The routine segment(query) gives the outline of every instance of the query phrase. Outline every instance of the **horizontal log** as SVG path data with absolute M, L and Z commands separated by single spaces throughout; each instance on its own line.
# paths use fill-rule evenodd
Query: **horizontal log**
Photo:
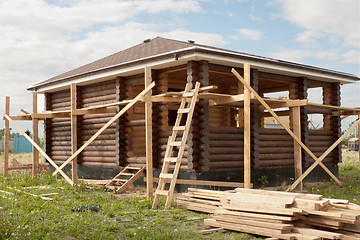
M 63 156 L 57 155 L 51 155 L 50 158 L 55 161 L 63 162 L 68 159 L 71 155 L 71 154 Z
M 80 134 L 81 133 L 80 135 L 94 135 L 97 131 L 98 132 L 99 129 L 87 129 L 85 130 L 80 130 Z M 114 134 L 116 133 L 116 129 L 112 128 L 108 128 L 110 129 L 106 129 L 100 134 Z
M 66 151 L 71 152 L 71 146 L 68 146 L 62 145 L 60 146 L 49 146 L 51 147 L 47 150 L 50 150 L 50 152 L 61 151 Z
M 97 89 L 94 89 L 94 91 L 87 91 L 81 90 L 81 99 L 88 98 L 96 97 L 109 94 L 109 95 L 114 94 L 115 94 L 115 86 L 114 89 L 112 89 L 104 90 L 99 93 L 100 92 L 95 90 Z
M 81 87 L 81 93 L 89 93 L 93 92 L 100 93 L 107 91 L 105 90 L 110 90 L 114 91 L 116 88 L 116 84 L 115 80 L 108 80 L 110 81 L 103 82 L 100 84 L 94 84 Z
M 100 123 L 96 124 L 82 124 L 81 126 L 81 130 L 97 130 L 95 129 L 99 130 L 101 128 L 106 124 L 104 123 Z M 107 129 L 111 129 L 115 130 L 116 128 L 116 122 L 112 123 Z
M 66 145 L 64 146 L 69 145 L 67 146 L 71 145 L 71 141 L 52 141 L 51 144 L 53 146 L 61 146 Z
M 333 132 L 330 130 L 309 130 L 309 136 L 316 135 L 325 135 L 329 136 L 333 135 Z
M 291 159 L 295 156 L 294 155 L 293 153 L 271 153 L 269 154 L 259 154 L 259 160 L 274 160 L 287 159 Z
M 213 140 L 208 142 L 210 143 L 209 144 L 210 148 L 215 147 L 228 147 L 232 148 L 230 147 L 243 148 L 244 146 L 243 141 L 222 141 L 216 140 L 218 141 Z
M 208 157 L 210 162 L 228 161 L 243 161 L 244 157 L 244 155 L 242 154 L 220 154 L 216 155 L 209 155 L 209 157 Z
M 326 146 L 330 146 L 335 142 L 331 141 L 309 141 L 309 144 L 307 144 L 311 147 L 315 147 Z
M 245 184 L 237 182 L 232 182 L 214 181 L 196 180 L 180 179 L 176 179 L 176 184 L 190 185 L 207 186 L 226 187 L 243 188 Z M 153 178 L 153 182 L 159 182 L 159 178 Z M 171 179 L 166 179 L 165 182 L 169 183 Z M 144 177 L 143 179 L 145 183 L 147 181 L 146 177 Z
M 209 149 L 209 153 L 210 155 L 223 154 L 243 154 L 244 150 L 244 148 L 240 147 L 234 148 L 218 147 L 213 147 Z
M 115 163 L 110 163 L 100 162 L 102 163 L 96 162 L 84 162 L 82 163 L 81 164 L 81 165 L 86 166 L 102 167 L 107 168 L 118 168 L 119 166 Z M 119 169 L 119 173 L 121 171 L 120 167 Z
M 292 159 L 284 159 L 280 160 L 271 160 L 265 161 L 263 160 L 259 161 L 259 167 L 277 167 L 286 166 L 290 166 L 294 165 L 294 160 Z
M 146 157 L 128 157 L 127 160 L 128 163 L 146 163 Z
M 259 153 L 262 154 L 280 153 L 292 153 L 294 152 L 294 148 L 292 146 L 290 147 L 283 147 L 279 148 L 267 147 L 263 147 L 259 148 Z
M 326 151 L 330 146 L 310 146 L 309 149 L 313 152 L 322 152 L 322 153 Z
M 80 154 L 85 157 L 85 156 L 88 157 L 92 156 L 97 157 L 111 157 L 115 158 L 116 157 L 116 153 L 115 152 L 107 151 L 93 151 L 85 150 Z
M 238 134 L 232 133 L 234 134 L 228 133 L 229 134 L 214 133 L 210 133 L 209 136 L 210 141 L 213 140 L 234 140 L 241 141 L 243 140 L 243 136 L 242 134 Z
M 80 162 L 84 163 L 85 162 L 91 162 L 108 163 L 114 163 L 116 162 L 116 158 L 114 157 L 102 157 L 86 156 L 79 156 L 79 158 Z
M 86 147 L 86 150 L 93 151 L 116 151 L 117 147 L 115 146 L 103 145 L 105 146 L 92 146 L 88 145 L 90 146 Z
M 126 126 L 130 127 L 139 126 L 145 126 L 145 119 L 138 119 L 140 120 L 135 120 L 127 121 Z
M 282 147 L 293 147 L 293 141 L 259 141 L 259 146 L 260 148 L 265 147 L 279 148 Z
M 259 141 L 293 141 L 293 138 L 289 135 L 259 135 Z
M 260 128 L 259 130 L 259 134 L 264 135 L 290 135 L 285 131 L 287 130 L 281 129 L 276 129 L 264 128 Z
M 310 137 L 309 135 L 309 142 L 316 141 L 331 141 L 333 138 L 333 136 L 320 135 L 318 136 L 311 135 Z
M 104 146 L 110 146 L 108 145 L 116 146 L 116 141 L 114 140 L 95 140 L 88 146 L 97 146 L 95 145 Z M 83 142 L 78 142 L 78 146 L 79 144 L 80 146 L 85 143 L 88 139 L 83 139 Z
M 68 142 L 71 141 L 71 137 L 70 135 L 68 136 L 52 136 L 48 134 L 47 136 L 46 134 L 46 140 L 51 142 L 62 141 Z
M 116 96 L 115 91 L 114 93 L 106 95 L 102 95 L 91 97 L 81 98 L 80 101 L 84 107 L 86 104 L 90 104 L 97 103 L 102 104 L 111 103 L 116 101 Z
M 209 126 L 209 132 L 212 133 L 232 133 L 243 134 L 244 131 L 243 128 L 240 128 L 228 126 Z
M 90 119 L 81 119 L 80 123 L 83 125 L 101 124 L 104 125 L 111 119 L 109 118 L 94 118 Z
M 188 160 L 186 158 L 182 158 L 180 164 L 183 165 L 187 165 L 188 164 Z M 160 162 L 162 165 L 164 163 L 162 158 Z M 174 166 L 173 164 L 172 166 Z
M 234 168 L 243 168 L 243 162 L 241 161 L 228 161 L 224 162 L 220 161 L 222 162 L 210 162 L 209 165 L 209 169 L 225 169 Z
M 71 154 L 71 150 L 55 150 L 57 151 L 52 151 L 48 152 L 51 154 L 49 155 L 58 156 L 65 156 L 69 155 L 70 158 Z
M 71 126 L 69 125 L 65 125 L 61 126 L 55 126 L 57 127 L 51 126 L 51 132 L 55 132 L 62 131 L 60 132 L 65 131 L 71 131 Z
M 64 119 L 64 121 L 51 121 L 55 119 L 51 119 L 50 121 L 49 119 L 49 124 L 48 124 L 51 128 L 64 127 L 69 126 L 70 128 L 71 124 L 71 120 L 70 122 L 69 119 Z
M 87 119 L 103 119 L 105 123 L 106 122 L 107 122 L 115 115 L 112 113 L 105 113 L 101 114 L 87 114 L 82 116 L 82 117 L 84 120 Z
M 116 138 L 115 134 L 102 134 L 100 135 L 95 139 L 100 140 L 116 140 Z M 81 142 L 81 139 L 89 139 L 94 135 L 92 134 L 88 134 L 85 132 L 84 134 L 83 132 L 79 138 Z
M 67 124 L 71 124 L 70 118 L 53 118 L 50 120 L 52 125 L 53 123 L 54 125 L 55 126 L 54 122 L 55 123 L 62 124 L 60 123 Z
M 68 107 L 70 107 L 70 100 L 66 101 L 65 101 L 57 103 L 53 103 L 50 105 L 51 109 L 60 109 L 60 108 L 62 109 Z

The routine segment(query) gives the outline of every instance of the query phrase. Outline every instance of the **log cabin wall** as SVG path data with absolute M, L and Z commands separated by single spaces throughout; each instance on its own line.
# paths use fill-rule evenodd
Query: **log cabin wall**
M 71 125 L 70 118 L 54 118 L 50 119 L 46 119 L 45 124 L 45 146 L 46 152 L 53 161 L 58 164 L 61 164 L 67 159 L 71 156 Z M 46 93 L 45 104 L 45 109 L 53 111 L 70 110 L 70 90 L 61 91 L 52 93 Z
M 119 166 L 118 149 L 117 138 L 118 134 L 116 134 L 118 130 L 116 122 L 114 122 L 83 151 L 78 155 L 78 162 L 82 165 L 87 166 L 91 166 L 114 167 Z M 116 102 L 118 99 L 116 88 L 118 88 L 116 79 L 104 82 L 80 87 L 77 87 L 78 99 L 78 108 L 83 108 L 103 104 Z M 78 117 L 78 147 L 82 146 L 89 139 L 115 115 L 112 113 L 108 113 L 106 114 L 91 114 L 83 115 Z

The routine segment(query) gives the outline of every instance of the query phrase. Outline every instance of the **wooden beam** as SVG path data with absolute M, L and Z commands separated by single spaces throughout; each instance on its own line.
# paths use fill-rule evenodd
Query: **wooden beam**
M 294 161 L 295 175 L 295 179 L 298 179 L 302 174 L 302 150 L 300 145 L 294 140 Z M 298 106 L 296 107 L 292 107 L 291 109 L 292 125 L 294 133 L 300 140 L 301 138 L 301 130 L 300 111 L 300 107 Z M 297 190 L 302 190 L 302 183 L 301 181 Z
M 293 189 L 310 173 L 317 165 L 321 163 L 321 162 L 334 148 L 340 144 L 343 139 L 355 129 L 357 125 L 360 125 L 360 120 L 359 120 L 353 124 L 351 128 L 350 128 L 333 144 L 317 159 L 316 160 L 302 175 L 286 190 L 289 191 Z
M 251 112 L 250 106 L 251 100 L 251 94 L 249 90 L 244 85 L 244 187 L 247 188 L 251 188 L 251 147 L 250 143 L 251 139 L 250 140 L 251 128 L 250 116 Z M 247 84 L 250 84 L 250 64 L 246 63 L 245 65 L 244 63 L 244 78 Z
M 38 173 L 39 157 L 39 153 L 35 146 L 33 144 L 32 163 L 32 177 L 35 178 L 36 178 Z M 37 145 L 38 143 L 38 119 L 34 118 L 32 121 L 33 127 L 33 140 Z M 37 113 L 37 103 L 38 105 L 37 93 L 35 92 L 33 92 L 33 113 Z
M 29 115 L 27 114 L 31 114 L 29 112 L 23 109 L 19 110 L 22 112 L 24 112 L 22 113 Z
M 73 185 L 73 183 L 71 179 L 65 174 L 43 150 L 29 137 L 7 114 L 4 114 L 4 117 L 16 127 L 19 131 L 30 143 L 36 147 L 40 154 L 42 154 L 57 171 L 64 177 L 66 181 L 72 185 Z
M 8 163 L 9 157 L 9 138 L 10 134 L 9 121 L 8 119 L 5 119 L 5 129 L 4 154 L 4 176 L 7 177 L 8 175 L 8 167 L 9 161 Z M 6 96 L 5 113 L 7 115 L 11 114 L 10 113 L 10 97 L 8 96 Z
M 76 85 L 77 84 L 73 83 L 70 86 L 70 90 L 71 110 L 71 151 L 73 155 L 77 150 L 77 116 L 73 113 L 76 112 L 77 104 L 77 90 Z M 77 187 L 78 181 L 77 162 L 77 157 L 75 157 L 72 162 L 72 180 L 74 184 L 74 187 Z
M 138 95 L 133 99 L 118 113 L 111 119 L 99 130 L 71 156 L 57 169 L 54 171 L 53 175 L 55 175 L 63 168 L 69 163 L 79 154 L 89 145 L 104 131 L 114 122 L 128 110 L 136 103 L 140 100 L 142 96 L 143 96 L 155 86 L 155 83 L 153 82 Z
M 257 93 L 254 89 L 252 89 L 250 85 L 233 69 L 232 71 L 233 73 L 246 88 L 250 90 L 259 101 L 272 115 L 279 123 L 294 139 L 317 163 L 316 165 L 320 165 L 341 187 L 341 183 L 337 177 L 321 162 L 328 154 L 327 152 L 326 156 L 324 153 L 320 158 L 318 158 L 309 150 L 294 133 L 290 130 L 288 126 L 285 125 L 282 121 L 276 114 L 269 106 Z M 298 183 L 294 186 L 295 187 L 296 187 Z
M 234 182 L 213 181 L 199 180 L 180 179 L 179 179 L 176 179 L 176 184 L 191 185 L 205 186 L 222 187 L 227 187 L 242 188 L 244 187 L 244 183 Z M 159 178 L 153 178 L 153 182 L 159 183 Z M 171 181 L 171 179 L 165 179 L 165 183 L 170 183 Z M 147 181 L 146 177 L 145 179 L 144 177 L 144 181 Z M 251 184 L 251 187 L 253 187 L 253 184 Z
M 148 91 L 145 96 L 145 124 L 146 146 L 146 167 L 147 189 L 147 199 L 149 200 L 153 195 L 153 162 L 152 141 L 152 103 L 151 98 L 152 92 Z M 150 67 L 145 67 L 145 88 L 146 88 L 151 84 L 152 80 L 152 71 Z

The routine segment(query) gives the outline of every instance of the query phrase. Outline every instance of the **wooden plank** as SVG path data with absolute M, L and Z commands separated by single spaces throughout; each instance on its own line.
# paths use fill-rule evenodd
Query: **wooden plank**
M 77 90 L 76 85 L 77 84 L 73 83 L 70 86 L 70 92 L 71 112 L 71 153 L 74 154 L 77 150 L 77 116 L 73 114 L 76 110 L 77 106 Z M 72 162 L 72 180 L 74 184 L 74 187 L 76 187 L 78 183 L 77 161 L 77 157 L 75 157 Z
M 35 146 L 33 144 L 32 161 L 32 177 L 35 178 L 36 178 L 38 173 L 39 157 L 39 153 Z M 32 121 L 33 133 L 33 139 L 36 144 L 38 144 L 38 119 L 34 118 Z M 33 92 L 33 113 L 37 113 L 37 106 L 38 102 L 37 93 L 35 92 Z
M 251 188 L 251 145 L 250 141 L 251 127 L 250 117 L 251 111 L 250 104 L 251 94 L 249 90 L 244 85 L 244 188 Z M 247 84 L 250 84 L 250 64 L 246 63 L 245 65 L 244 63 L 244 78 Z
M 246 88 L 250 90 L 259 101 L 272 115 L 279 123 L 296 141 L 315 161 L 305 172 L 305 173 L 300 176 L 293 184 L 293 185 L 289 187 L 288 191 L 292 189 L 298 185 L 318 164 L 341 186 L 341 182 L 321 161 L 344 139 L 341 139 L 341 141 L 337 141 L 335 146 L 330 147 L 329 149 L 330 151 L 325 152 L 323 155 L 318 158 L 308 149 L 294 133 L 290 130 L 288 126 L 283 123 L 282 121 L 263 99 L 259 96 L 255 90 L 251 88 L 251 86 L 233 69 L 233 73 L 242 83 Z
M 122 115 L 128 110 L 136 103 L 140 100 L 143 95 L 144 95 L 149 91 L 155 86 L 155 85 L 154 81 L 153 83 L 148 86 L 150 87 L 145 88 L 142 92 L 133 99 L 118 113 L 112 118 L 99 130 L 85 143 L 70 157 L 57 169 L 54 171 L 53 175 L 55 175 L 59 172 L 58 169 L 60 169 L 60 170 L 68 164 L 89 145 L 105 130 Z
M 339 145 L 344 138 L 354 130 L 357 125 L 360 125 L 360 120 L 357 121 L 357 122 L 353 124 L 353 126 L 346 131 L 335 143 L 328 148 L 328 150 L 323 153 L 299 178 L 286 190 L 289 191 L 293 189 L 310 173 L 317 165 L 321 163 L 321 162 L 335 147 Z M 335 178 L 332 176 L 334 175 L 330 172 L 332 174 L 328 174 L 333 177 L 333 179 L 336 179 L 335 181 L 341 186 L 341 182 L 335 177 Z M 315 156 L 315 158 L 313 157 L 315 160 L 316 158 Z
M 144 170 L 144 168 L 142 168 L 138 170 L 135 174 L 131 176 L 131 178 L 124 183 L 119 189 L 117 189 L 116 193 L 120 193 L 124 192 L 127 188 L 141 176 Z
M 64 177 L 66 181 L 72 185 L 73 185 L 73 183 L 71 179 L 63 172 L 49 156 L 33 141 L 18 125 L 6 114 L 4 114 L 4 117 L 16 127 L 19 131 L 30 143 L 36 147 L 40 154 L 42 154 L 57 171 Z
M 9 153 L 9 135 L 10 131 L 9 126 L 9 120 L 7 119 L 5 119 L 5 129 L 4 153 L 4 176 L 7 177 L 8 175 Z M 6 96 L 5 110 L 5 114 L 8 115 L 10 114 L 10 97 L 8 96 Z
M 289 222 L 292 221 L 297 220 L 297 218 L 292 216 L 283 216 L 267 214 L 259 213 L 255 213 L 236 211 L 232 211 L 221 209 L 215 211 L 215 214 L 219 214 L 226 215 L 241 217 L 247 218 L 260 219 L 263 221 L 268 220 L 285 221 Z
M 251 203 L 257 205 L 265 205 L 270 207 L 279 208 L 287 208 L 291 206 L 294 202 L 295 198 L 294 196 L 286 196 L 264 195 L 248 193 L 244 193 L 236 192 L 238 193 L 233 193 L 221 199 L 221 202 L 233 204 L 244 203 Z
M 152 142 L 152 105 L 151 96 L 152 94 L 150 90 L 145 96 L 145 118 L 146 150 L 146 167 L 147 189 L 147 199 L 149 200 L 153 195 L 153 156 L 152 147 L 153 149 Z M 145 67 L 145 88 L 149 86 L 151 84 L 152 80 L 152 71 L 150 67 Z
M 302 150 L 300 145 L 294 140 L 294 161 L 295 175 L 295 179 L 297 179 L 301 176 L 302 172 Z M 298 106 L 296 107 L 292 107 L 291 109 L 291 113 L 293 128 L 294 134 L 299 138 L 297 139 L 301 139 L 301 124 L 300 111 L 300 107 Z M 302 191 L 303 186 L 302 181 L 301 181 L 298 186 L 297 191 Z

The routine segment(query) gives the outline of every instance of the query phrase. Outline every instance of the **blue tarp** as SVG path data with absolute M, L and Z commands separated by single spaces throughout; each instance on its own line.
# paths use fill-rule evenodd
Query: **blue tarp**
M 13 152 L 16 153 L 28 153 L 32 152 L 32 145 L 24 136 L 20 135 L 16 135 L 14 138 L 14 148 Z M 33 137 L 31 136 L 30 136 L 31 138 Z

